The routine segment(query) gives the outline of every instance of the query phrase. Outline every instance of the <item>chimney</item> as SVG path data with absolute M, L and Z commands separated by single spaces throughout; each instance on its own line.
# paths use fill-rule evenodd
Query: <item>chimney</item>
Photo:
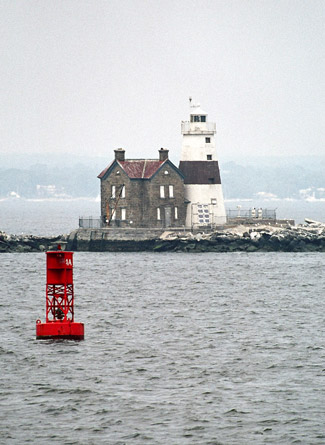
M 120 161 L 124 161 L 125 159 L 125 150 L 123 148 L 119 148 L 115 150 L 114 149 L 115 155 L 115 160 Z
M 168 159 L 168 154 L 169 150 L 167 149 L 161 148 L 159 151 L 159 161 L 164 161 Z

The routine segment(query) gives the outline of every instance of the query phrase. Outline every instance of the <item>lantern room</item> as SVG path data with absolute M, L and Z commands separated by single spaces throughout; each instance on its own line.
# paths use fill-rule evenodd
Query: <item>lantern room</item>
M 201 108 L 200 104 L 196 104 L 192 103 L 192 99 L 190 97 L 190 122 L 207 122 L 207 113 L 201 109 Z

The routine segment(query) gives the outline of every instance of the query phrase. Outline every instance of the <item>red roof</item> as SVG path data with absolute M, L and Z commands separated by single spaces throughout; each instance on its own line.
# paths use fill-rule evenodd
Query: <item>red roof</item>
M 121 167 L 125 172 L 130 179 L 148 179 L 152 177 L 157 171 L 166 161 L 152 160 L 127 160 L 123 161 L 116 161 Z M 100 173 L 99 178 L 103 178 L 108 170 L 112 165 L 111 163 L 107 168 Z
M 147 179 L 154 175 L 160 167 L 165 161 L 153 160 L 127 160 L 125 161 L 119 161 L 119 163 L 130 178 L 143 178 Z
M 102 178 L 104 177 L 106 173 L 112 165 L 114 161 L 110 163 L 97 177 L 101 179 Z

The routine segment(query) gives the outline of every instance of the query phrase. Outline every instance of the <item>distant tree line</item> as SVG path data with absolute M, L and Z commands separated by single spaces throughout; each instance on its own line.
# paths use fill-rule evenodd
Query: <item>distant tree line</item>
M 224 195 L 226 199 L 237 199 L 235 198 L 245 199 L 252 198 L 260 193 L 271 194 L 279 198 L 290 198 L 299 199 L 301 195 L 300 191 L 304 189 L 313 188 L 325 188 L 325 182 L 324 169 L 325 165 L 313 166 L 290 165 L 286 164 L 282 166 L 269 165 L 257 166 L 243 166 L 233 162 L 229 162 L 221 165 L 221 173 Z
M 220 166 L 224 195 L 225 199 L 241 199 L 252 198 L 261 193 L 272 194 L 280 198 L 294 198 L 299 199 L 301 195 L 300 190 L 311 188 L 325 188 L 324 163 L 313 165 L 295 165 L 288 163 L 281 165 L 244 165 L 233 162 L 226 162 Z M 51 166 L 45 163 L 32 165 L 26 168 L 0 168 L 0 198 L 8 197 L 13 192 L 24 198 L 51 197 L 50 193 L 54 192 L 49 186 L 55 186 L 54 193 L 72 197 L 96 197 L 99 193 L 100 185 L 97 177 L 101 169 L 95 164 L 86 164 L 80 162 Z M 103 164 L 102 169 L 107 165 Z M 47 195 L 47 186 L 49 190 Z
M 35 198 L 40 197 L 40 188 L 37 186 L 45 186 L 54 185 L 58 194 L 62 194 L 73 197 L 96 197 L 99 193 L 99 180 L 97 179 L 98 171 L 95 167 L 90 167 L 83 165 L 65 166 L 52 168 L 43 164 L 38 164 L 26 169 L 18 169 L 14 168 L 8 169 L 0 169 L 0 197 L 8 197 L 12 191 L 25 198 Z M 41 197 L 52 197 L 50 196 L 44 196 L 44 189 Z

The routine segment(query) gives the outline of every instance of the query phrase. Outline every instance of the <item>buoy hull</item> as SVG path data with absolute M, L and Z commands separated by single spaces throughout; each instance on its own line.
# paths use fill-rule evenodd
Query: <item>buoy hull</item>
M 60 339 L 83 340 L 84 338 L 84 323 L 69 322 L 65 322 L 57 321 L 56 322 L 42 323 L 36 323 L 36 339 Z

